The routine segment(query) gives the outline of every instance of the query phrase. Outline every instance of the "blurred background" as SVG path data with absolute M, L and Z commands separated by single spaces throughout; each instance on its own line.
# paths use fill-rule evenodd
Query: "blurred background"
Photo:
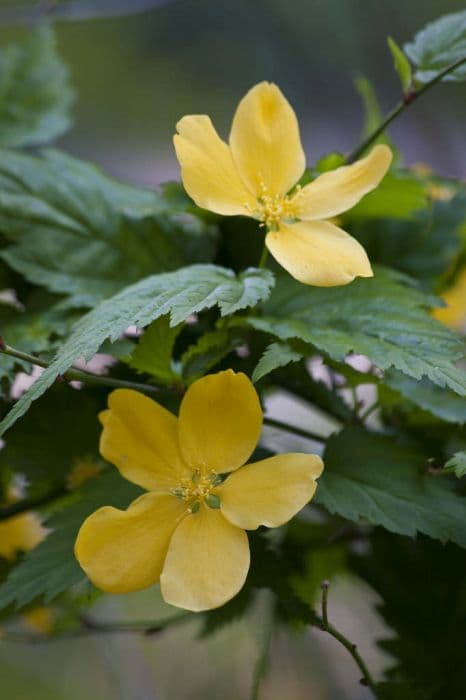
M 70 67 L 77 94 L 74 129 L 57 145 L 81 158 L 92 160 L 116 177 L 151 188 L 179 173 L 171 142 L 176 121 L 186 113 L 208 113 L 225 137 L 237 102 L 249 87 L 262 79 L 278 82 L 298 113 L 309 164 L 328 151 L 350 151 L 358 142 L 365 112 L 353 81 L 362 74 L 373 83 L 384 113 L 399 99 L 399 86 L 385 38 L 390 34 L 401 45 L 426 23 L 440 15 L 465 9 L 463 0 L 379 0 L 167 0 L 119 3 L 102 1 L 82 4 L 97 7 L 102 15 L 119 4 L 122 15 L 56 23 L 60 52 Z M 0 696 L 2 700 L 80 700 L 87 695 L 95 700 L 242 700 L 248 698 L 254 665 L 260 650 L 266 599 L 259 598 L 250 618 L 228 626 L 202 642 L 195 641 L 200 628 L 196 621 L 151 638 L 127 635 L 55 641 L 31 645 L 0 641 Z M 294 634 L 278 630 L 273 642 L 271 659 L 262 694 L 262 699 L 369 700 L 371 694 L 358 684 L 358 672 L 346 651 L 322 632 L 297 630 Z M 410 108 L 392 128 L 391 136 L 403 153 L 406 165 L 422 160 L 444 176 L 465 176 L 466 151 L 464 147 L 465 95 L 463 85 L 441 85 Z M 332 586 L 330 614 L 358 647 L 377 677 L 390 660 L 376 648 L 375 639 L 389 634 L 376 614 L 374 595 L 356 580 L 340 576 Z M 91 613 L 103 620 L 155 620 L 171 614 L 155 590 L 135 595 L 101 600 Z M 24 33 L 25 27 L 13 26 L 18 16 L 24 17 L 36 3 L 0 1 L 0 45 Z M 55 3 L 39 3 L 43 12 Z M 132 8 L 132 13 L 124 14 L 124 6 Z M 137 14 L 137 6 L 150 8 Z

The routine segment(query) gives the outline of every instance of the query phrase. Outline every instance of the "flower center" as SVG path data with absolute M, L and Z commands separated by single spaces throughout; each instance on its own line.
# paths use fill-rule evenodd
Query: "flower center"
M 207 473 L 202 472 L 199 468 L 192 473 L 191 479 L 187 478 L 182 479 L 178 485 L 170 492 L 176 497 L 186 502 L 191 513 L 196 513 L 199 509 L 202 501 L 211 508 L 220 508 L 220 500 L 218 496 L 212 492 L 222 481 L 222 477 L 212 470 Z
M 282 220 L 292 221 L 296 219 L 296 215 L 294 198 L 287 195 L 282 195 L 272 194 L 264 183 L 262 182 L 260 186 L 261 192 L 257 199 L 258 207 L 252 212 L 253 216 L 261 221 L 260 225 L 265 227 L 269 230 L 276 231 L 279 227 Z

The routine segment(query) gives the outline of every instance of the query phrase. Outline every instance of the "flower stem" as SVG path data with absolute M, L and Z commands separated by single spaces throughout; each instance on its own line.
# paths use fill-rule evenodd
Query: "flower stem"
M 319 434 L 300 428 L 273 418 L 264 417 L 264 424 L 268 426 L 282 430 L 311 440 L 320 442 L 325 443 L 328 438 Z
M 258 264 L 258 268 L 261 269 L 266 267 L 266 265 L 268 258 L 268 254 L 269 252 L 265 244 L 264 244 L 260 259 Z
M 61 376 L 67 381 L 76 381 L 115 388 L 129 388 L 148 393 L 161 393 L 159 387 L 136 382 L 121 380 L 102 375 L 96 375 L 86 371 L 75 368 L 71 368 Z M 0 340 L 0 353 L 22 360 L 43 368 L 48 368 L 51 363 L 7 345 Z
M 329 623 L 328 616 L 328 591 L 330 585 L 328 581 L 323 581 L 321 585 L 322 593 L 322 610 L 321 629 L 329 634 L 345 647 L 351 655 L 362 673 L 361 684 L 370 688 L 373 693 L 375 698 L 377 698 L 376 684 L 364 661 L 358 651 L 357 646 L 345 637 L 345 636 Z
M 429 81 L 418 88 L 414 88 L 405 93 L 399 103 L 388 113 L 379 126 L 350 153 L 346 159 L 347 163 L 351 163 L 358 159 L 364 152 L 409 105 L 450 73 L 466 62 L 466 55 L 451 64 L 441 71 Z

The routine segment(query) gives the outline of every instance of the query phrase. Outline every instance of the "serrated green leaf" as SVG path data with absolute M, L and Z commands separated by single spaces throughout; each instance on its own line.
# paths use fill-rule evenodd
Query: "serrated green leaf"
M 466 10 L 446 15 L 428 24 L 416 34 L 412 42 L 404 45 L 404 50 L 416 67 L 415 78 L 424 84 L 436 76 L 441 71 L 458 60 L 466 57 Z M 466 63 L 453 72 L 444 77 L 443 81 L 460 81 L 466 79 Z
M 204 334 L 184 352 L 180 360 L 183 377 L 190 381 L 202 376 L 213 367 L 217 364 L 228 354 L 233 350 L 237 343 L 233 329 L 227 329 L 221 328 Z
M 4 447 L 0 452 L 0 469 L 4 466 L 13 472 L 24 476 L 28 484 L 28 496 L 37 496 L 49 492 L 54 488 L 63 486 L 71 469 L 78 459 L 98 459 L 98 442 L 101 428 L 98 419 L 98 412 L 104 408 L 102 396 L 98 397 L 91 392 L 76 390 L 64 383 L 60 383 L 53 386 L 48 394 L 35 404 L 25 418 L 9 434 Z
M 90 481 L 78 492 L 63 502 L 62 508 L 45 523 L 52 531 L 43 542 L 30 552 L 26 554 L 19 564 L 12 570 L 5 583 L 0 586 L 0 610 L 12 604 L 19 609 L 36 599 L 40 599 L 48 603 L 65 590 L 86 579 L 73 553 L 74 543 L 79 529 L 86 517 L 102 506 L 108 505 L 125 509 L 133 499 L 140 495 L 141 490 L 112 471 Z
M 460 395 L 466 395 L 466 374 L 454 364 L 464 355 L 464 345 L 459 337 L 430 316 L 426 308 L 437 301 L 412 286 L 408 278 L 393 271 L 377 268 L 374 278 L 357 280 L 346 287 L 316 288 L 300 285 L 289 277 L 281 277 L 272 295 L 264 307 L 262 316 L 248 317 L 244 322 L 283 341 L 298 338 L 340 363 L 351 353 L 366 355 L 379 369 L 385 370 L 394 367 L 410 377 L 420 379 L 425 375 L 438 386 L 447 386 Z
M 70 86 L 68 71 L 56 52 L 55 37 L 52 29 L 46 25 L 31 32 L 20 42 L 8 46 L 0 52 L 0 145 L 11 147 L 28 146 L 46 143 L 56 138 L 68 129 L 70 122 L 70 107 L 73 100 L 73 92 Z
M 389 531 L 414 537 L 419 531 L 443 542 L 450 540 L 466 548 L 466 499 L 455 492 L 447 480 L 430 476 L 426 471 L 426 456 L 413 448 L 397 445 L 393 438 L 366 432 L 362 428 L 350 427 L 329 439 L 324 455 L 325 470 L 319 481 L 315 499 L 332 513 L 338 514 L 352 521 L 364 521 L 383 527 Z
M 466 451 L 457 452 L 453 457 L 449 459 L 445 465 L 445 469 L 454 473 L 456 477 L 461 478 L 466 476 Z
M 127 362 L 127 364 L 137 371 L 151 375 L 160 383 L 169 385 L 180 380 L 180 375 L 174 368 L 172 357 L 173 350 L 176 339 L 182 326 L 171 327 L 169 316 L 162 316 L 153 322 L 145 331 Z
M 151 276 L 123 290 L 115 296 L 102 302 L 94 309 L 79 320 L 69 338 L 63 345 L 52 364 L 42 374 L 28 391 L 24 393 L 0 425 L 1 435 L 22 415 L 27 411 L 32 401 L 40 397 L 55 380 L 57 376 L 62 374 L 80 357 L 89 360 L 107 338 L 117 340 L 131 324 L 143 328 L 159 317 L 170 313 L 172 326 L 181 323 L 190 315 L 218 305 L 222 316 L 231 314 L 267 298 L 274 281 L 274 275 L 268 270 L 251 268 L 237 276 L 229 269 L 211 265 L 193 265 L 171 273 Z
M 403 91 L 407 91 L 411 84 L 412 80 L 412 73 L 411 66 L 408 59 L 402 50 L 394 40 L 389 36 L 387 42 L 394 61 L 394 67 L 399 77 L 401 85 Z
M 29 281 L 56 293 L 69 295 L 69 304 L 76 306 L 93 306 L 103 298 L 110 296 L 125 286 L 151 274 L 172 270 L 190 263 L 210 262 L 215 246 L 215 231 L 198 217 L 177 208 L 160 193 L 147 191 L 123 185 L 107 177 L 94 166 L 58 152 L 48 151 L 38 158 L 5 151 L 0 153 L 0 231 L 11 244 L 0 252 L 0 257 Z
M 466 424 L 466 402 L 464 398 L 459 396 L 453 392 L 437 386 L 425 379 L 417 381 L 398 372 L 391 371 L 384 377 L 384 383 L 393 390 L 399 394 L 407 401 L 419 407 L 433 415 L 445 421 L 461 425 Z
M 291 363 L 300 361 L 303 357 L 301 353 L 294 351 L 290 345 L 283 343 L 272 343 L 267 347 L 255 368 L 253 374 L 252 379 L 254 383 L 258 381 L 265 376 L 279 367 L 283 367 Z

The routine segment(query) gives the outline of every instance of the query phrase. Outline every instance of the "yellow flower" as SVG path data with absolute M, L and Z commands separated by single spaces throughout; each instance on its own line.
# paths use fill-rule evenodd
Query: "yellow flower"
M 435 317 L 449 327 L 459 331 L 466 331 L 466 267 L 459 274 L 453 286 L 444 293 L 442 295 L 443 300 L 447 303 L 446 307 L 434 309 L 433 313 Z
M 250 90 L 240 102 L 234 116 L 228 144 L 220 139 L 209 117 L 205 115 L 187 115 L 178 122 L 174 142 L 185 189 L 198 206 L 223 215 L 246 215 L 261 221 L 268 231 L 265 241 L 267 247 L 278 263 L 300 282 L 324 287 L 348 284 L 357 276 L 369 277 L 373 274 L 365 251 L 356 240 L 328 220 L 351 208 L 366 194 L 377 186 L 388 169 L 393 155 L 386 145 L 377 145 L 366 158 L 323 174 L 314 181 L 301 188 L 297 184 L 305 169 L 305 156 L 301 144 L 298 123 L 294 111 L 277 86 L 266 82 L 261 82 Z
M 261 432 L 262 412 L 256 391 L 246 375 L 229 370 L 204 377 L 191 385 L 182 402 L 178 419 L 164 408 L 144 395 L 131 390 L 116 390 L 109 396 L 109 409 L 101 414 L 103 426 L 100 449 L 104 458 L 116 465 L 124 477 L 150 491 L 133 502 L 126 511 L 104 506 L 93 514 L 82 525 L 75 546 L 76 557 L 89 578 L 99 588 L 110 593 L 124 593 L 145 588 L 160 581 L 162 595 L 167 603 L 193 611 L 215 608 L 230 600 L 243 586 L 250 564 L 248 539 L 245 530 L 253 530 L 261 526 L 278 527 L 294 516 L 313 496 L 323 465 L 319 456 L 294 453 L 276 456 L 242 467 L 253 452 Z
M 14 560 L 18 553 L 32 550 L 45 538 L 46 531 L 41 524 L 40 519 L 33 513 L 24 513 L 12 517 L 0 523 L 0 557 L 9 560 Z M 13 502 L 17 500 L 17 496 L 12 490 L 10 494 L 9 502 Z

